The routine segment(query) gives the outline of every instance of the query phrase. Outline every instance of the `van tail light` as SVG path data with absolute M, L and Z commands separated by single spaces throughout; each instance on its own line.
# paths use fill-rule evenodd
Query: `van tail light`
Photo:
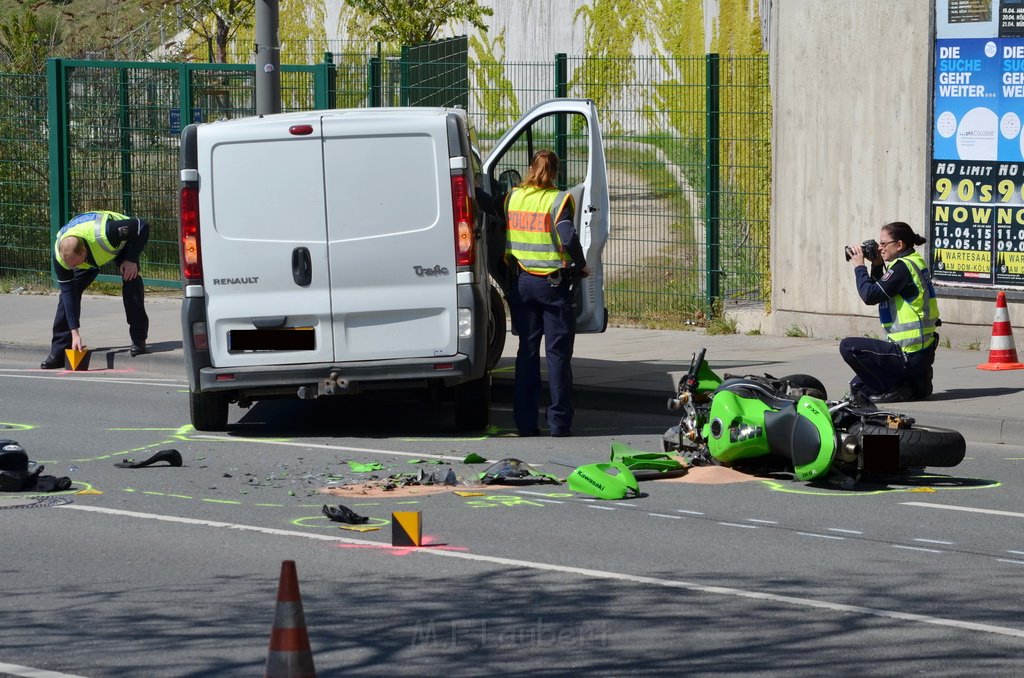
M 453 204 L 453 214 L 456 261 L 457 266 L 469 266 L 473 264 L 475 255 L 474 216 L 466 178 L 462 175 L 451 176 L 451 188 Z
M 193 186 L 186 186 L 181 188 L 180 197 L 180 240 L 182 273 L 185 281 L 196 281 L 202 279 L 202 264 L 200 244 L 200 231 L 198 201 L 198 189 Z
M 209 345 L 207 327 L 206 322 L 196 322 L 192 324 L 192 341 L 194 349 L 201 351 L 209 350 Z

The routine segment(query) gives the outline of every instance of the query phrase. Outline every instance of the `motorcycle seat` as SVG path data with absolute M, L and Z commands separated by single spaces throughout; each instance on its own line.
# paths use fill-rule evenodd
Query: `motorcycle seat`
M 770 408 L 778 410 L 793 406 L 798 400 L 800 396 L 788 395 L 780 392 L 769 384 L 761 380 L 744 377 L 732 377 L 722 382 L 715 392 L 729 391 L 741 397 L 757 399 Z

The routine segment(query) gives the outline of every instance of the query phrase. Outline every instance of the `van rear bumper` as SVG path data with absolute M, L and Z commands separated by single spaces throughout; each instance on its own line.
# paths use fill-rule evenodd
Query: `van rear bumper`
M 283 396 L 288 395 L 309 398 L 357 393 L 369 390 L 406 389 L 437 383 L 450 386 L 482 377 L 483 368 L 474 369 L 469 356 L 459 355 L 425 362 L 421 359 L 409 360 L 365 361 L 345 363 L 323 363 L 296 365 L 268 365 L 228 368 L 201 367 L 198 371 L 198 391 L 203 392 L 235 392 L 238 398 L 254 398 L 271 395 Z

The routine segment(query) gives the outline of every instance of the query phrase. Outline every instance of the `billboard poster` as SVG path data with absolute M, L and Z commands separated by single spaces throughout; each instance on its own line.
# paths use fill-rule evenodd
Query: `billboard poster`
M 1024 84 L 1024 0 L 936 0 L 937 38 L 935 42 L 931 179 L 930 250 L 933 277 L 937 281 L 983 285 L 1024 286 Z

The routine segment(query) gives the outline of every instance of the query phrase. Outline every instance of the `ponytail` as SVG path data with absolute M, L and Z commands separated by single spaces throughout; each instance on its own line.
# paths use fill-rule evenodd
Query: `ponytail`
M 898 222 L 891 222 L 882 226 L 881 230 L 885 232 L 894 240 L 909 244 L 913 246 L 919 246 L 924 244 L 928 241 L 922 236 L 915 233 L 908 223 L 896 221 Z

